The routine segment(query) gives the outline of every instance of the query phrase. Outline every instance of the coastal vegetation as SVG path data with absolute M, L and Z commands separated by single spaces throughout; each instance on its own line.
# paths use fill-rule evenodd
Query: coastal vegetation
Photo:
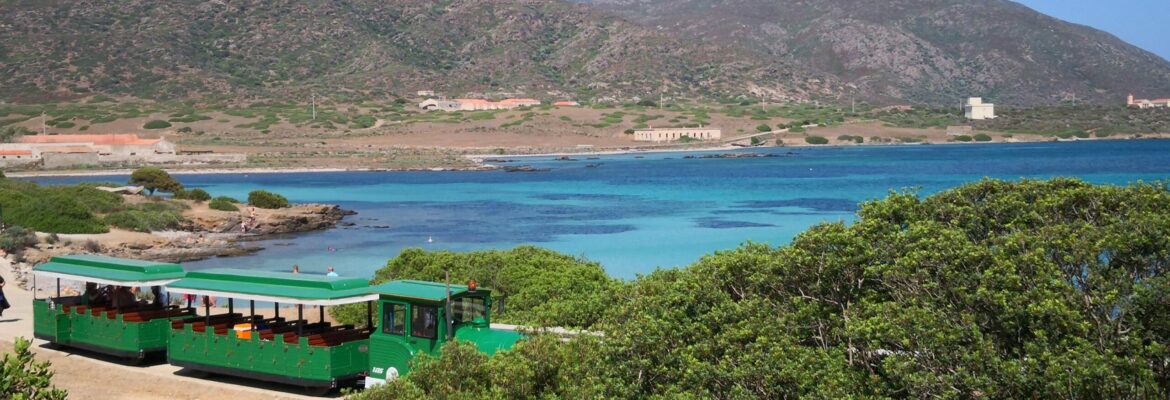
M 829 143 L 828 139 L 821 136 L 811 135 L 804 138 L 805 142 L 809 144 L 816 145 L 824 145 Z
M 230 197 L 224 196 L 220 196 L 211 200 L 208 204 L 209 208 L 216 210 L 225 211 L 239 211 L 239 208 L 235 204 L 239 203 L 238 201 Z
M 980 181 L 926 197 L 903 191 L 861 205 L 854 222 L 819 223 L 780 248 L 754 243 L 709 255 L 682 269 L 662 269 L 623 283 L 597 276 L 592 268 L 570 267 L 586 261 L 528 247 L 506 252 L 451 253 L 410 250 L 378 272 L 375 281 L 403 278 L 440 279 L 448 267 L 454 282 L 474 279 L 508 297 L 507 308 L 494 316 L 538 322 L 562 321 L 594 332 L 562 341 L 539 335 L 488 359 L 468 345 L 446 347 L 439 358 L 417 357 L 413 374 L 353 397 L 357 399 L 450 398 L 1164 398 L 1170 390 L 1170 370 L 1163 361 L 1170 356 L 1170 327 L 1163 321 L 1170 305 L 1170 192 L 1165 184 L 1092 185 L 1075 179 Z M 515 281 L 536 289 L 520 303 Z M 562 268 L 542 268 L 546 261 L 561 263 Z M 514 268 L 513 264 L 537 265 L 541 268 Z
M 257 207 L 267 209 L 287 208 L 291 205 L 284 196 L 264 190 L 254 190 L 248 194 L 248 204 Z
M 182 185 L 168 173 L 160 168 L 154 167 L 142 167 L 132 172 L 128 183 L 132 185 L 141 185 L 153 195 L 156 190 L 173 193 L 183 189 Z
M 14 343 L 14 348 L 12 353 L 4 355 L 3 359 L 0 363 L 0 398 L 15 400 L 65 400 L 68 395 L 67 391 L 54 387 L 51 381 L 54 374 L 50 367 L 50 363 L 46 361 L 37 361 L 35 356 L 30 350 L 31 342 L 23 337 L 17 337 Z

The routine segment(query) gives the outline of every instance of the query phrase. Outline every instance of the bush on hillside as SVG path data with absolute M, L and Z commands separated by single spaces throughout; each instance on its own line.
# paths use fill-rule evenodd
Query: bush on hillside
M 969 142 L 974 141 L 972 137 L 968 135 L 959 135 L 954 137 L 954 140 L 960 142 Z
M 42 189 L 33 184 L 33 189 L 20 191 L 6 188 L 0 189 L 0 205 L 3 205 L 3 219 L 6 224 L 17 225 L 40 232 L 53 233 L 108 233 L 108 228 L 81 203 L 72 196 L 61 191 Z
M 16 337 L 13 353 L 5 354 L 0 364 L 0 398 L 19 400 L 63 400 L 67 398 L 67 394 L 65 390 L 55 388 L 51 382 L 54 374 L 50 367 L 51 363 L 37 361 L 34 355 L 30 350 L 31 342 L 21 337 Z
M 170 122 L 162 120 L 153 120 L 146 122 L 143 126 L 144 129 L 162 129 L 169 128 L 173 125 Z
M 290 206 L 289 202 L 284 196 L 263 190 L 254 190 L 248 194 L 248 204 L 257 207 L 267 209 L 272 209 L 285 208 Z
M 768 132 L 772 131 L 772 129 L 769 125 L 765 124 L 761 124 L 756 127 L 757 132 Z
M 829 143 L 828 139 L 823 137 L 813 135 L 815 136 L 809 136 L 805 137 L 805 142 L 809 144 L 816 145 L 824 145 Z
M 14 253 L 37 244 L 38 240 L 34 232 L 19 226 L 8 226 L 0 236 L 0 248 L 9 253 Z
M 992 139 L 989 135 L 982 133 L 978 133 L 973 136 L 973 140 L 977 142 L 988 142 L 992 141 Z
M 215 210 L 226 211 L 239 211 L 239 208 L 235 204 L 239 202 L 232 198 L 225 196 L 220 196 L 213 199 L 209 202 L 208 207 Z

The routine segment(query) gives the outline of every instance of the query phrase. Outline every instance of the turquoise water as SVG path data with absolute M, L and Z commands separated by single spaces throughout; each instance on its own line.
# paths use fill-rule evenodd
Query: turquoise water
M 746 241 L 782 245 L 807 228 L 822 221 L 851 221 L 858 202 L 883 197 L 892 189 L 914 188 L 924 195 L 988 176 L 1007 179 L 1073 176 L 1097 183 L 1122 183 L 1170 179 L 1170 141 L 1111 141 L 978 145 L 887 146 L 806 149 L 772 148 L 740 151 L 778 155 L 770 158 L 711 159 L 683 159 L 712 153 L 661 153 L 620 155 L 560 162 L 551 157 L 514 158 L 515 164 L 551 169 L 545 172 L 374 172 L 220 175 L 180 175 L 186 187 L 202 187 L 213 194 L 245 198 L 248 191 L 260 188 L 282 193 L 294 202 L 336 203 L 359 213 L 347 219 L 353 226 L 259 242 L 266 249 L 253 256 L 213 259 L 185 264 L 192 269 L 225 266 L 287 271 L 295 263 L 308 272 L 333 266 L 343 275 L 367 276 L 406 247 L 463 251 L 533 244 L 598 261 L 614 276 L 628 278 L 662 267 L 684 266 L 713 251 L 733 248 Z M 44 183 L 127 179 L 126 177 L 37 178 Z

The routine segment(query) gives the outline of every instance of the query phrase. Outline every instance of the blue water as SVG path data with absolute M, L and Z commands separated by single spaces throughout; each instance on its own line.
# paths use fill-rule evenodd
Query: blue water
M 682 159 L 711 153 L 663 153 L 604 156 L 596 160 L 557 161 L 552 157 L 513 158 L 517 163 L 552 169 L 547 172 L 374 172 L 220 175 L 183 175 L 178 178 L 189 188 L 200 187 L 214 194 L 245 198 L 250 190 L 263 189 L 279 192 L 295 202 L 335 203 L 359 213 L 347 219 L 353 226 L 259 242 L 266 249 L 252 256 L 186 263 L 191 269 L 226 266 L 286 271 L 295 263 L 307 272 L 333 266 L 343 275 L 367 276 L 406 247 L 463 251 L 533 244 L 598 261 L 614 276 L 628 278 L 662 267 L 684 266 L 713 251 L 733 248 L 746 241 L 782 245 L 810 226 L 823 221 L 851 221 L 858 202 L 883 197 L 891 190 L 912 188 L 925 195 L 986 177 L 1010 179 L 1076 176 L 1091 182 L 1116 184 L 1170 179 L 1170 141 L 1147 140 L 979 145 L 888 146 L 804 149 L 770 148 L 743 151 L 781 155 L 773 158 L 719 159 Z M 125 176 L 37 179 L 42 184 L 100 180 L 124 182 Z

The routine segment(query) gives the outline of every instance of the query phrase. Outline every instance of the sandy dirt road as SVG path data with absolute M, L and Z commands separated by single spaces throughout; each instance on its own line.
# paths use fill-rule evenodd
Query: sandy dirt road
M 140 400 L 220 399 L 321 399 L 302 395 L 299 388 L 281 385 L 274 385 L 245 379 L 215 375 L 205 379 L 192 377 L 190 372 L 167 364 L 162 360 L 151 360 L 141 366 L 125 365 L 117 359 L 81 350 L 52 347 L 42 340 L 34 340 L 33 349 L 39 360 L 51 362 L 55 375 L 52 382 L 58 387 L 69 391 L 69 399 L 80 400 L 117 399 Z M 0 273 L 8 283 L 3 289 L 12 306 L 0 319 L 0 353 L 10 353 L 16 337 L 32 338 L 32 294 L 17 287 L 12 277 L 11 264 L 7 258 L 0 258 Z M 335 392 L 329 396 L 336 398 L 342 397 Z

